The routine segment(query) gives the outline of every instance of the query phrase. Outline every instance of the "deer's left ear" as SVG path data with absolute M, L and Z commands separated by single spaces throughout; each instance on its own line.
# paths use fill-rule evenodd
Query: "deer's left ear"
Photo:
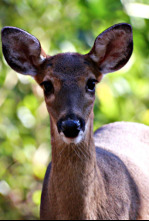
M 32 35 L 21 29 L 13 27 L 4 27 L 1 32 L 2 36 L 2 47 L 4 56 L 7 62 L 10 66 L 13 69 L 18 72 L 22 74 L 27 75 L 35 76 L 38 72 L 39 67 L 46 58 L 46 55 L 42 49 L 39 40 Z
M 120 69 L 127 63 L 130 58 L 132 54 L 133 48 L 133 40 L 132 29 L 130 25 L 128 24 L 119 24 L 110 28 L 98 36 L 95 41 L 94 45 L 92 49 L 88 55 L 93 62 L 97 64 L 100 73 L 105 74 L 109 73 L 114 72 Z

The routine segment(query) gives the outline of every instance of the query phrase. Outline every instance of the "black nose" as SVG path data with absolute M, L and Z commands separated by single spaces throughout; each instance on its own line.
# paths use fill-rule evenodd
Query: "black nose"
M 58 123 L 58 129 L 59 133 L 62 132 L 63 132 L 66 137 L 69 138 L 75 138 L 80 134 L 78 133 L 82 130 L 83 131 L 85 127 L 85 125 L 84 121 L 80 119 L 75 117 L 76 118 L 72 118 L 74 119 L 67 117 L 69 118 L 66 118 L 62 120 L 61 119 Z
M 65 120 L 67 121 L 63 121 L 61 127 L 62 131 L 66 137 L 70 138 L 74 138 L 77 137 L 81 129 L 81 127 L 80 129 L 81 124 L 79 120 L 78 121 L 72 120 Z

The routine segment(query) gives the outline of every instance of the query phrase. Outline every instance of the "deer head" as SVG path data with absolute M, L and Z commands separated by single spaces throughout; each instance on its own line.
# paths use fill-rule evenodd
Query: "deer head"
M 118 24 L 108 29 L 97 37 L 93 47 L 89 53 L 85 55 L 83 55 L 76 53 L 66 53 L 53 56 L 47 56 L 43 50 L 38 39 L 23 30 L 12 27 L 6 27 L 2 29 L 2 47 L 5 58 L 11 68 L 23 75 L 31 75 L 43 89 L 44 92 L 46 105 L 52 121 L 57 129 L 57 132 L 61 138 L 66 143 L 79 143 L 85 135 L 89 120 L 92 113 L 95 97 L 95 87 L 98 82 L 100 82 L 104 74 L 116 71 L 122 68 L 128 61 L 132 53 L 133 47 L 132 29 L 130 25 L 126 24 Z

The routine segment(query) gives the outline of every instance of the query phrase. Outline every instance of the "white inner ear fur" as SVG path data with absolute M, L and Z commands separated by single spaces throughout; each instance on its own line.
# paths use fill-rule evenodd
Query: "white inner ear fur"
M 46 56 L 43 56 L 41 53 L 40 57 L 41 63 L 46 59 Z
M 91 57 L 94 62 L 98 62 L 105 56 L 106 50 L 106 45 L 104 44 L 103 46 L 100 42 L 100 44 L 97 43 L 95 46 L 95 48 L 96 54 L 92 54 Z

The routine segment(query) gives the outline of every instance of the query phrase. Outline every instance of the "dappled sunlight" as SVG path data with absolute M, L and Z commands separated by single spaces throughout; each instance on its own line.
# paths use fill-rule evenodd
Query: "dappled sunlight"
M 106 84 L 102 83 L 97 89 L 97 97 L 100 101 L 100 112 L 101 110 L 103 114 L 106 115 L 107 118 L 112 119 L 118 114 L 118 110 L 117 106 L 115 98 L 114 100 L 114 95 L 110 87 Z
M 124 6 L 126 11 L 129 16 L 140 17 L 140 18 L 149 19 L 149 6 L 147 1 L 144 1 L 144 3 L 140 1 L 140 3 L 137 2 L 139 1 L 125 0 L 121 0 Z
M 113 25 L 119 23 L 129 23 L 133 26 L 134 40 L 134 50 L 133 55 L 127 65 L 120 71 L 105 76 L 101 83 L 97 86 L 95 106 L 94 110 L 95 114 L 94 130 L 105 124 L 117 121 L 132 121 L 142 123 L 149 125 L 149 21 L 149 0 L 86 0 L 82 1 L 78 0 L 74 1 L 66 0 L 36 0 L 18 1 L 0 0 L 0 28 L 7 26 L 15 26 L 25 30 L 34 35 L 39 39 L 43 48 L 47 54 L 52 55 L 63 52 L 78 52 L 84 54 L 88 53 L 93 45 L 95 38 L 103 31 Z M 38 219 L 42 185 L 47 166 L 51 159 L 51 151 L 50 124 L 49 115 L 44 100 L 43 90 L 36 83 L 33 78 L 17 74 L 9 68 L 0 49 L 0 154 L 0 219 L 17 219 L 25 220 Z
M 36 151 L 33 156 L 33 168 L 34 174 L 38 179 L 43 180 L 45 175 L 47 166 L 50 160 L 50 156 L 51 152 L 49 146 L 49 144 L 43 143 Z
M 28 109 L 25 107 L 20 107 L 17 112 L 18 117 L 22 123 L 24 127 L 25 126 L 27 128 L 31 128 L 35 126 L 35 123 L 36 121 L 34 117 L 29 110 L 30 109 Z
M 149 125 L 149 110 L 145 110 L 145 111 L 141 113 L 141 119 L 143 123 L 144 121 L 144 123 Z
M 2 180 L 1 182 L 0 180 L 0 194 L 4 195 L 2 196 L 7 196 L 8 195 L 10 191 L 10 187 L 6 181 Z

